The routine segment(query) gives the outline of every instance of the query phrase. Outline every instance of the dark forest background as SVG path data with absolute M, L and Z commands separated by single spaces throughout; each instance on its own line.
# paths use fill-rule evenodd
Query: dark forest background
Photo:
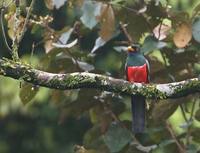
M 149 60 L 151 69 L 151 83 L 165 83 L 179 81 L 198 76 L 200 69 L 200 5 L 198 0 L 154 0 L 150 1 L 130 0 L 100 0 L 96 1 L 90 0 L 36 0 L 26 27 L 25 35 L 19 45 L 20 60 L 42 70 L 57 73 L 64 73 L 84 71 L 125 79 L 124 64 L 125 66 L 126 53 L 122 51 L 120 47 L 138 41 L 141 45 L 141 50 Z M 17 81 L 6 77 L 0 77 L 0 153 L 106 153 L 115 152 L 124 153 L 141 152 L 164 153 L 184 152 L 193 153 L 200 152 L 200 107 L 199 93 L 178 99 L 160 100 L 147 100 L 147 129 L 144 134 L 135 137 L 131 131 L 131 120 L 130 97 L 109 92 L 91 89 L 69 90 L 63 91 L 34 86 L 23 82 L 23 79 Z M 10 47 L 13 39 L 23 28 L 27 12 L 27 7 L 31 4 L 30 0 L 25 1 L 21 0 L 19 8 L 12 0 L 0 0 L 0 8 L 6 10 L 2 14 L 1 27 L 3 26 L 5 31 L 5 37 L 1 28 L 0 33 L 0 57 L 12 58 L 5 43 L 5 39 Z M 15 23 L 14 15 L 20 7 L 17 30 L 13 31 Z M 124 33 L 123 28 L 129 33 Z M 129 34 L 132 39 L 128 38 Z

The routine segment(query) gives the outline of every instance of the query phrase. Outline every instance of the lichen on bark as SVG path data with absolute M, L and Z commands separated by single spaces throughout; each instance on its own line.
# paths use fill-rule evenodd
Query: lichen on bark
M 132 83 L 128 82 L 122 79 L 117 79 L 110 77 L 104 75 L 84 72 L 79 72 L 64 74 L 57 74 L 46 72 L 39 70 L 35 69 L 31 66 L 27 64 L 23 63 L 19 61 L 15 61 L 3 58 L 5 59 L 0 59 L 0 75 L 9 77 L 20 80 L 21 79 L 32 84 L 42 86 L 54 89 L 66 90 L 70 89 L 87 88 L 93 88 L 107 91 L 116 92 L 121 94 L 134 95 L 132 94 L 142 95 L 150 99 L 159 99 L 176 98 L 185 96 L 196 92 L 200 92 L 200 80 L 197 78 L 190 79 L 179 82 L 175 82 L 164 84 L 156 84 L 150 83 L 152 84 Z

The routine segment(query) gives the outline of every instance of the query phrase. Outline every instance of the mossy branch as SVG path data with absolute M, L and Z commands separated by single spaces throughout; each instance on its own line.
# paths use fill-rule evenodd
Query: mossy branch
M 10 77 L 15 79 L 19 79 L 23 78 L 24 81 L 37 85 L 46 87 L 54 89 L 58 89 L 62 90 L 82 88 L 92 88 L 124 94 L 130 95 L 133 94 L 137 94 L 142 95 L 150 99 L 159 99 L 176 98 L 185 96 L 193 93 L 200 92 L 200 80 L 197 78 L 190 79 L 179 82 L 176 82 L 164 84 L 152 84 L 130 83 L 121 79 L 117 79 L 110 77 L 98 74 L 82 72 L 71 73 L 67 74 L 55 74 L 42 71 L 35 69 L 28 65 L 6 59 L 0 59 L 0 75 Z

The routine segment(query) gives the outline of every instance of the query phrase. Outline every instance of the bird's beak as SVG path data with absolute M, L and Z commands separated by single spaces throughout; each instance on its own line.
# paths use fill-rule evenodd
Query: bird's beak
M 127 48 L 128 52 L 132 52 L 136 50 L 132 47 L 130 46 L 129 46 Z

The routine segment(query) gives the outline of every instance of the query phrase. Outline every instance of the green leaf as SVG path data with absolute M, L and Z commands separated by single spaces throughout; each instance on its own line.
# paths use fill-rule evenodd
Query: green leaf
M 83 7 L 82 8 L 83 14 L 81 18 L 80 18 L 83 24 L 87 27 L 91 29 L 98 23 L 98 21 L 96 17 L 99 15 L 100 15 L 100 13 L 101 3 L 94 2 L 90 1 L 84 1 Z
M 194 17 L 198 15 L 199 15 L 200 11 L 200 3 L 198 4 L 197 4 L 193 10 L 192 15 L 192 17 Z
M 21 100 L 24 105 L 31 101 L 35 96 L 36 95 L 38 91 L 38 87 L 31 85 L 33 84 L 28 83 L 24 83 L 21 89 L 20 90 L 19 96 Z
M 163 121 L 164 121 L 170 117 L 176 110 L 178 106 L 178 104 L 176 103 L 172 103 L 162 100 L 164 101 L 159 102 L 161 103 L 156 103 L 153 109 L 152 110 L 152 117 L 155 123 L 155 124 L 159 124 Z
M 84 136 L 83 142 L 84 146 L 95 148 L 98 148 L 101 144 L 105 144 L 103 142 L 102 134 L 101 136 L 101 130 L 99 125 L 96 124 L 86 132 Z
M 195 40 L 200 43 L 200 17 L 198 18 L 196 18 L 193 23 L 192 28 L 192 34 Z
M 118 124 L 111 124 L 109 128 L 104 137 L 104 140 L 106 144 L 112 153 L 113 152 L 117 152 L 123 149 L 132 139 L 131 132 L 126 129 L 122 127 Z
M 200 133 L 200 128 L 192 128 L 191 131 L 192 140 L 198 143 L 200 143 L 200 135 L 197 133 Z
M 199 121 L 200 121 L 200 109 L 198 109 L 195 114 L 195 119 Z
M 156 149 L 151 152 L 153 153 L 161 153 L 176 152 L 177 151 L 175 141 L 171 139 L 165 139 L 167 140 L 163 140 Z
M 200 64 L 198 63 L 194 63 L 194 71 L 196 74 L 200 74 Z
M 189 144 L 187 147 L 187 148 L 186 152 L 189 153 L 196 153 L 200 150 L 198 148 L 200 147 L 198 147 L 193 144 Z
M 159 145 L 159 147 L 164 147 L 171 144 L 175 143 L 175 140 L 171 139 L 165 139 L 167 140 L 163 140 Z
M 185 122 L 179 125 L 180 128 L 186 129 L 192 125 L 193 121 L 191 120 L 187 122 Z
M 160 49 L 166 46 L 167 44 L 165 42 L 159 41 L 154 37 L 150 35 L 148 35 L 145 39 L 142 47 L 141 48 L 141 52 L 147 54 L 151 51 L 158 49 Z

